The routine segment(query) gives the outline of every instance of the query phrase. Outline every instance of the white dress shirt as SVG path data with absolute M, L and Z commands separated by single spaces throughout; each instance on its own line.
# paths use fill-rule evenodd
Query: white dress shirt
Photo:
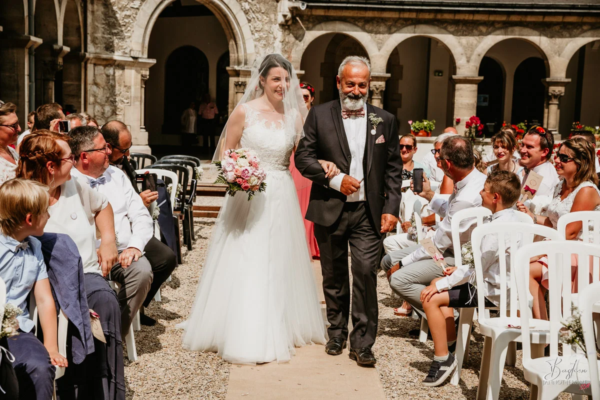
M 351 162 L 349 171 L 349 175 L 361 182 L 364 178 L 363 161 L 365 151 L 367 132 L 367 112 L 365 104 L 364 109 L 365 113 L 363 117 L 356 117 L 352 116 L 343 120 L 343 124 L 351 154 Z M 364 182 L 362 182 L 358 191 L 346 197 L 348 202 L 357 202 L 366 200 L 364 189 Z M 347 174 L 341 173 L 330 179 L 330 187 L 336 190 L 341 191 L 342 178 Z
M 526 201 L 525 204 L 534 214 L 541 215 L 545 213 L 552 200 L 554 193 L 554 191 L 560 180 L 553 164 L 548 161 L 533 168 L 532 170 L 543 177 L 542 181 L 533 199 Z M 527 178 L 527 173 L 524 169 L 523 174 L 522 185 L 524 184 Z
M 596 173 L 600 173 L 600 163 L 597 156 L 596 158 L 595 156 L 595 167 Z
M 131 183 L 125 174 L 120 169 L 110 166 L 102 175 L 106 180 L 104 184 L 99 184 L 92 189 L 106 196 L 113 209 L 114 215 L 114 222 L 117 239 L 117 248 L 120 251 L 133 247 L 143 252 L 146 245 L 153 235 L 153 229 L 154 227 L 152 219 L 140 196 L 136 193 Z M 87 183 L 94 179 L 73 168 L 72 174 L 83 179 L 87 179 Z M 100 240 L 97 240 L 96 247 L 100 247 Z
M 493 234 L 488 234 L 482 239 L 481 246 L 483 278 L 485 284 L 484 293 L 486 297 L 496 305 L 499 305 L 500 295 L 500 283 L 499 248 L 497 235 Z M 453 274 L 442 279 L 436 282 L 436 286 L 439 291 L 448 290 L 454 287 L 464 284 L 474 279 L 475 270 L 466 266 L 460 266 Z M 519 212 L 511 208 L 503 210 L 493 214 L 491 223 L 520 222 L 517 213 Z M 507 275 L 507 288 L 510 289 L 510 238 L 505 237 L 507 251 L 506 255 Z M 516 242 L 520 248 L 520 240 Z
M 481 206 L 482 202 L 480 192 L 483 188 L 487 177 L 476 169 L 474 169 L 465 178 L 455 184 L 454 192 L 448 200 L 439 195 L 435 195 L 430 203 L 430 207 L 436 214 L 440 215 L 443 219 L 438 225 L 433 241 L 440 253 L 444 254 L 444 252 L 452 247 L 452 232 L 451 225 L 452 217 L 459 211 L 469 208 Z M 461 220 L 460 227 L 460 238 L 461 244 L 470 241 L 471 232 L 474 228 L 476 221 L 475 217 Z M 402 265 L 405 266 L 424 259 L 431 258 L 422 246 L 402 259 Z

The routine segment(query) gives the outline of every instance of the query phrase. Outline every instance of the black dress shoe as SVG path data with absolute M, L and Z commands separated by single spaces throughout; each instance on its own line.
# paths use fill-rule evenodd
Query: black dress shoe
M 330 355 L 340 355 L 347 346 L 347 341 L 341 337 L 334 337 L 329 340 L 326 345 L 325 348 L 326 353 Z
M 370 347 L 366 347 L 359 349 L 351 349 L 349 354 L 349 358 L 357 362 L 358 365 L 363 366 L 374 366 L 376 363 L 376 359 Z

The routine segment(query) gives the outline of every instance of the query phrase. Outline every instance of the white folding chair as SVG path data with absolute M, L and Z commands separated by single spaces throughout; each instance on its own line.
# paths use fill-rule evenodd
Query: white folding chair
M 589 286 L 589 257 L 600 258 L 600 246 L 570 240 L 534 243 L 523 247 L 517 251 L 515 268 L 520 309 L 520 323 L 522 328 L 523 360 L 524 377 L 532 386 L 531 398 L 544 399 L 556 399 L 561 392 L 567 392 L 579 395 L 591 395 L 591 389 L 585 383 L 589 382 L 589 368 L 586 357 L 581 351 L 566 344 L 562 344 L 562 355 L 559 355 L 558 343 L 562 322 L 572 315 L 573 297 L 571 291 L 571 254 L 579 255 L 578 282 L 583 285 L 578 288 L 582 291 Z M 548 259 L 549 307 L 549 322 L 532 318 L 528 312 L 521 312 L 529 308 L 529 273 L 530 258 L 545 253 Z M 531 334 L 540 329 L 549 331 L 549 343 L 550 357 L 544 357 L 544 345 L 532 346 Z M 561 374 L 557 377 L 550 374 L 549 364 L 554 365 L 561 365 L 560 370 L 564 370 L 575 364 L 576 370 L 573 376 Z
M 140 320 L 140 315 L 139 310 L 136 314 L 128 332 L 125 338 L 128 355 L 128 359 L 133 362 L 137 361 L 137 351 L 134 332 L 136 330 L 140 330 L 141 328 L 139 320 Z M 117 282 L 110 280 L 110 272 L 109 274 L 109 284 L 113 290 L 118 291 L 119 287 Z
M 519 223 L 503 223 L 487 224 L 473 230 L 472 239 L 477 287 L 482 289 L 485 285 L 483 274 L 481 243 L 486 235 L 496 235 L 498 244 L 500 283 L 500 300 L 499 307 L 495 307 L 499 313 L 498 317 L 490 318 L 489 313 L 485 306 L 484 290 L 478 290 L 478 308 L 480 332 L 485 338 L 480 371 L 480 382 L 478 388 L 477 399 L 486 399 L 498 399 L 503 373 L 508 351 L 516 352 L 516 342 L 521 342 L 521 330 L 514 328 L 508 328 L 508 325 L 519 326 L 520 322 L 517 312 L 519 308 L 517 298 L 516 281 L 517 275 L 512 267 L 516 262 L 516 253 L 519 248 L 532 243 L 536 236 L 555 241 L 562 239 L 556 230 L 540 225 L 533 225 L 533 220 L 523 213 L 518 213 L 528 218 Z M 547 343 L 547 336 L 538 331 L 531 340 L 536 344 Z M 455 379 L 460 379 L 460 365 Z M 516 359 L 516 353 L 510 356 Z M 510 255 L 510 262 L 505 261 Z
M 594 306 L 600 302 L 600 281 L 590 285 L 580 293 L 581 299 L 579 310 L 580 314 L 584 337 L 584 341 L 586 346 L 589 369 L 590 383 L 593 399 L 600 399 L 599 365 L 598 365 L 595 334 L 594 326 L 593 322 Z
M 68 319 L 65 313 L 60 309 L 58 316 L 58 338 L 57 336 L 59 354 L 66 358 L 67 356 L 67 345 Z M 28 307 L 31 319 L 34 321 L 34 335 L 37 336 L 38 326 L 38 312 L 34 294 L 32 290 L 29 297 L 29 303 Z M 64 376 L 66 367 L 56 367 L 55 381 Z M 4 282 L 2 282 L 3 286 Z

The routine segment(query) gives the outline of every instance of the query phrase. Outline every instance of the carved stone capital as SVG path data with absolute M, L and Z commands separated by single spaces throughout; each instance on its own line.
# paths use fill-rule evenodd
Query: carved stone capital
M 560 97 L 564 96 L 565 92 L 565 88 L 563 87 L 550 87 L 548 91 L 549 100 L 549 104 L 559 104 Z
M 372 94 L 374 98 L 381 98 L 382 95 L 385 90 L 385 82 L 371 82 L 370 87 Z
M 238 93 L 244 93 L 247 85 L 247 82 L 245 81 L 236 81 L 234 82 L 235 92 Z

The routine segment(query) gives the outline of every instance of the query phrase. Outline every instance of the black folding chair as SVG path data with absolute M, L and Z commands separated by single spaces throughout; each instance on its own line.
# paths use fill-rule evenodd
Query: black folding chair
M 201 160 L 198 158 L 193 156 L 183 155 L 169 155 L 161 158 L 160 161 L 161 162 L 169 160 L 177 160 L 177 159 L 194 161 L 196 163 L 196 167 L 200 167 L 201 165 Z
M 185 159 L 181 158 L 171 158 L 167 159 L 163 158 L 156 163 L 158 164 L 172 164 L 184 166 L 188 168 L 190 172 L 192 179 L 196 180 L 196 168 L 199 167 L 194 160 Z M 188 188 L 190 192 L 194 191 L 194 196 L 192 196 L 193 202 L 197 199 L 195 197 L 197 181 L 193 185 L 195 186 Z M 194 234 L 192 235 L 194 240 L 195 240 Z
M 178 184 L 182 186 L 182 191 L 177 199 L 179 204 L 175 208 L 182 213 L 184 217 L 183 223 L 184 241 L 190 251 L 192 250 L 193 234 L 193 197 L 190 196 L 191 192 L 195 194 L 196 179 L 190 180 L 190 172 L 186 166 L 174 164 L 174 163 L 159 162 L 148 167 L 148 169 L 163 169 L 172 171 L 176 173 L 178 177 Z M 191 181 L 192 185 L 192 190 L 189 190 Z M 176 190 L 178 189 L 174 186 L 172 190 Z
M 157 162 L 157 157 L 149 154 L 141 153 L 131 153 L 130 155 L 130 159 L 136 162 L 136 169 L 143 169 L 148 168 L 147 165 L 149 165 L 153 164 Z

